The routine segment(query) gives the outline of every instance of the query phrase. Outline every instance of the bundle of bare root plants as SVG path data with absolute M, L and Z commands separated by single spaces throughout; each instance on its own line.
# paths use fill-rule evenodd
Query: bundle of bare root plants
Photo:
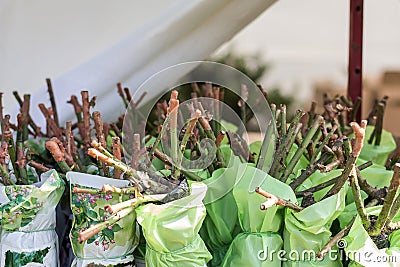
M 315 251 L 317 259 L 298 259 L 284 261 L 283 266 L 291 266 L 299 261 L 306 266 L 315 266 L 313 260 L 319 260 L 318 266 L 346 266 L 349 259 L 332 259 L 325 256 L 337 247 L 339 240 L 347 240 L 348 248 L 340 247 L 337 253 L 344 249 L 363 249 L 356 246 L 353 237 L 361 231 L 365 240 L 372 240 L 378 251 L 392 254 L 396 246 L 399 224 L 400 197 L 398 193 L 400 185 L 400 153 L 391 134 L 383 129 L 383 119 L 388 96 L 376 101 L 367 119 L 357 122 L 355 118 L 361 104 L 361 98 L 354 102 L 342 96 L 324 97 L 322 114 L 317 114 L 317 103 L 313 102 L 309 111 L 297 110 L 293 116 L 288 116 L 285 105 L 271 104 L 272 118 L 268 125 L 263 141 L 248 144 L 240 131 L 224 128 L 216 119 L 221 111 L 220 105 L 208 110 L 197 98 L 206 97 L 223 102 L 226 89 L 206 82 L 192 84 L 191 103 L 189 107 L 190 119 L 184 122 L 179 107 L 178 91 L 172 91 L 168 100 L 160 101 L 154 106 L 150 117 L 146 118 L 140 109 L 145 95 L 134 102 L 128 88 L 117 85 L 117 92 L 126 108 L 131 109 L 132 114 L 123 114 L 111 122 L 104 122 L 101 113 L 95 110 L 96 96 L 90 97 L 89 91 L 82 91 L 80 96 L 72 95 L 67 102 L 74 111 L 77 119 L 62 124 L 58 117 L 59 107 L 56 106 L 51 81 L 47 79 L 51 107 L 41 103 L 37 105 L 47 122 L 41 127 L 34 122 L 29 112 L 33 109 L 29 93 L 21 97 L 17 92 L 12 92 L 21 108 L 15 122 L 3 110 L 0 99 L 1 136 L 0 167 L 1 183 L 6 187 L 39 183 L 41 175 L 54 171 L 69 185 L 66 204 L 75 217 L 69 238 L 77 259 L 74 266 L 133 266 L 132 254 L 140 248 L 140 240 L 145 240 L 148 247 L 140 251 L 148 266 L 186 266 L 184 262 L 191 262 L 191 266 L 241 266 L 245 262 L 252 262 L 257 266 L 282 266 L 276 259 L 258 259 L 257 254 L 237 253 L 236 248 L 252 242 L 262 244 L 266 237 L 254 240 L 248 233 L 271 233 L 280 245 L 276 248 L 291 252 Z M 229 179 L 221 173 L 235 168 L 234 189 L 225 197 L 212 204 L 202 205 L 203 198 L 213 188 L 207 182 L 217 179 Z M 205 160 L 201 153 L 216 155 L 205 169 L 195 171 L 182 167 L 185 160 Z M 245 123 L 252 115 L 245 103 L 246 87 L 236 109 Z M 145 131 L 124 131 L 124 124 L 134 119 Z M 254 177 L 263 177 L 257 185 L 248 191 Z M 230 215 L 224 214 L 222 205 L 229 205 Z M 272 160 L 267 152 L 272 145 L 275 149 Z M 137 223 L 141 225 L 142 235 L 137 234 Z M 350 258 L 353 263 L 364 264 L 361 260 Z M 263 96 L 268 100 L 268 94 L 260 87 Z M 173 227 L 167 223 L 172 221 L 179 223 Z M 43 260 L 32 257 L 32 262 Z

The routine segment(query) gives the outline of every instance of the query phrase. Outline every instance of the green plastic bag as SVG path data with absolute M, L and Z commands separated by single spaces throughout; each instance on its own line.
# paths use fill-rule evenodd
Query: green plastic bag
M 206 214 L 206 210 L 202 201 L 206 193 L 207 188 L 205 184 L 196 182 L 190 184 L 191 191 L 190 195 L 174 201 L 161 205 L 151 204 L 147 204 L 137 208 L 137 221 L 141 225 L 143 233 L 147 243 L 145 259 L 147 266 L 156 267 L 171 267 L 175 266 L 200 267 L 206 266 L 207 262 L 211 259 L 211 255 L 208 251 L 203 241 L 198 233 L 202 223 Z
M 134 266 L 134 261 L 133 252 L 138 244 L 139 240 L 139 232 L 135 221 L 136 217 L 135 212 L 132 212 L 114 224 L 110 226 L 86 241 L 82 243 L 78 242 L 79 233 L 93 225 L 100 223 L 111 215 L 103 210 L 106 205 L 116 204 L 134 197 L 134 194 L 128 194 L 120 195 L 116 193 L 87 194 L 79 193 L 73 193 L 72 188 L 77 187 L 101 190 L 102 186 L 106 184 L 121 188 L 129 186 L 129 182 L 125 180 L 113 179 L 94 175 L 72 172 L 67 172 L 67 178 L 70 182 L 71 202 L 71 208 L 74 218 L 70 236 L 74 254 L 76 258 L 72 264 L 73 267 L 100 266 Z
M 241 165 L 239 160 L 236 156 L 231 158 L 236 161 L 231 167 L 218 169 L 219 170 L 214 171 L 212 177 L 204 181 L 207 186 L 207 192 L 204 201 L 207 211 L 207 215 L 200 230 L 200 234 L 212 255 L 213 259 L 209 262 L 208 266 L 220 266 L 221 263 L 231 243 L 236 235 L 241 231 L 238 220 L 238 212 L 235 200 L 232 193 L 232 189 L 235 185 L 238 177 L 237 173 Z
M 256 193 L 255 189 L 259 186 L 265 190 L 282 198 L 287 200 L 296 201 L 295 195 L 289 186 L 271 177 L 264 172 L 254 167 L 247 164 L 240 164 L 238 171 L 238 182 L 234 188 L 233 193 L 238 209 L 239 222 L 243 232 L 237 235 L 233 241 L 227 253 L 221 266 L 231 267 L 252 266 L 281 266 L 280 260 L 276 257 L 267 257 L 271 251 L 278 251 L 282 249 L 283 242 L 279 231 L 281 230 L 283 221 L 283 208 L 276 206 L 272 207 L 265 211 L 260 210 L 260 204 L 266 201 L 264 197 Z
M 56 216 L 55 209 L 62 195 L 65 188 L 65 183 L 59 176 L 55 170 L 51 170 L 41 175 L 41 182 L 31 185 L 0 186 L 0 216 L 1 220 L 0 247 L 0 266 L 11 266 L 15 267 L 30 266 L 59 266 L 58 253 L 58 239 L 55 231 L 56 221 Z
M 338 194 L 332 196 L 316 203 L 298 212 L 286 208 L 285 219 L 285 224 L 283 237 L 284 241 L 284 246 L 287 257 L 282 266 L 289 267 L 325 266 L 328 267 L 342 266 L 341 262 L 339 257 L 333 259 L 326 257 L 322 260 L 317 259 L 317 254 L 325 245 L 329 241 L 332 234 L 330 230 L 332 223 L 341 213 L 345 207 L 345 198 L 349 185 L 345 184 Z M 328 173 L 314 173 L 310 179 L 315 185 L 323 181 L 327 180 L 340 174 L 341 170 L 335 170 Z M 315 193 L 314 196 L 317 201 L 324 196 L 326 189 Z
M 397 230 L 391 233 L 389 237 L 389 248 L 378 249 L 378 248 L 363 227 L 360 217 L 359 218 L 358 214 L 347 236 L 345 236 L 341 242 L 341 244 L 345 251 L 347 256 L 352 262 L 348 265 L 353 267 L 358 266 L 373 267 L 377 266 L 390 267 L 398 266 L 400 263 L 400 230 Z M 378 215 L 382 207 L 383 206 L 375 206 L 366 209 L 368 215 Z M 397 214 L 393 221 L 396 222 L 400 221 L 400 214 Z
M 370 144 L 369 145 L 368 141 L 374 129 L 374 126 L 367 126 L 366 131 L 365 139 L 364 141 L 364 145 L 360 154 L 359 158 L 369 161 L 370 160 L 373 162 L 384 166 L 386 162 L 388 157 L 396 148 L 396 143 L 391 133 L 387 131 L 383 130 L 382 133 L 381 142 L 379 146 L 375 146 L 374 143 Z

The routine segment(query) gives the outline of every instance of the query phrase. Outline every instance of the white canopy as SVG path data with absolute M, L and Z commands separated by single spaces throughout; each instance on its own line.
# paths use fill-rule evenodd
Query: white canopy
M 35 119 L 41 118 L 38 114 L 37 104 L 41 102 L 49 103 L 45 85 L 45 77 L 52 77 L 58 107 L 65 107 L 71 93 L 79 94 L 79 90 L 86 89 L 98 97 L 96 109 L 101 110 L 109 120 L 125 110 L 115 88 L 117 82 L 121 82 L 133 91 L 144 81 L 155 73 L 165 68 L 178 63 L 205 59 L 222 44 L 230 39 L 277 0 L 220 0 L 216 1 L 204 0 L 160 0 L 140 1 L 122 0 L 115 2 L 95 0 L 79 1 L 70 1 L 38 0 L 33 2 L 18 0 L 0 0 L 0 35 L 5 42 L 0 42 L 0 89 L 8 93 L 6 107 L 10 108 L 9 102 L 11 91 L 16 89 L 28 92 L 35 92 L 32 96 L 32 114 Z M 184 73 L 178 73 L 168 81 L 159 85 L 160 91 L 164 90 Z M 59 111 L 60 120 L 65 120 L 72 117 L 72 108 Z M 148 97 L 154 96 L 158 92 L 149 92 Z

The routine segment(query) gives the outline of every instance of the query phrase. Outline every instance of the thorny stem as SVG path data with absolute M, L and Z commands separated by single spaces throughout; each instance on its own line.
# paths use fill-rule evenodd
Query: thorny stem
M 180 168 L 180 166 L 176 166 L 178 162 L 178 116 L 179 100 L 177 99 L 178 93 L 175 89 L 171 94 L 171 97 L 169 102 L 168 113 L 170 117 L 170 134 L 171 150 L 170 150 L 172 161 L 174 164 L 172 166 L 172 173 L 174 178 L 177 179 L 179 176 L 179 172 L 178 168 Z
M 356 217 L 352 217 L 354 218 L 348 223 L 350 224 L 347 225 L 339 232 L 333 237 L 330 240 L 320 251 L 318 254 L 318 257 L 321 261 L 329 251 L 345 236 L 348 234 L 351 228 L 354 223 Z
M 124 93 L 121 83 L 117 83 L 117 91 L 123 101 L 124 104 L 126 108 L 128 107 L 129 103 L 126 98 L 124 94 Z
M 358 183 L 358 180 L 356 168 L 353 164 L 353 166 L 349 176 L 350 183 L 357 211 L 361 219 L 363 225 L 366 230 L 370 227 L 370 221 L 369 221 L 367 213 L 365 209 L 363 199 L 362 199 L 360 187 Z
M 195 127 L 199 117 L 201 116 L 201 111 L 197 109 L 195 112 L 194 117 L 191 118 L 187 125 L 185 129 L 185 132 L 180 145 L 180 152 L 178 155 L 178 160 L 177 165 L 180 166 L 181 166 L 184 155 L 185 150 L 190 137 L 191 136 L 193 135 L 193 131 Z
M 56 125 L 59 127 L 59 121 L 57 109 L 55 100 L 53 88 L 50 78 L 47 78 L 46 81 L 51 104 L 53 114 L 53 118 Z
M 325 153 L 323 154 L 322 154 L 319 160 L 313 163 L 308 165 L 306 169 L 302 171 L 300 176 L 292 181 L 289 185 L 293 190 L 296 190 L 298 186 L 299 186 L 309 177 L 318 170 L 317 169 L 318 165 L 323 164 L 327 161 L 332 158 L 332 155 L 329 153 Z
M 112 139 L 112 143 L 113 155 L 117 160 L 121 161 L 121 155 L 120 138 L 118 137 L 113 137 Z M 120 170 L 115 168 L 114 171 L 114 178 L 119 179 L 121 178 L 121 172 Z
M 54 139 L 52 138 L 51 140 L 47 141 L 45 145 L 46 147 L 50 152 L 60 168 L 61 168 L 62 172 L 66 173 L 67 172 L 71 170 L 67 163 L 65 158 L 65 154 L 60 147 L 58 142 Z
M 375 224 L 373 228 L 367 232 L 372 236 L 378 235 L 382 229 L 391 223 L 393 219 L 400 210 L 400 196 L 398 196 L 394 199 L 398 191 L 400 184 L 400 163 L 397 163 L 394 167 L 394 172 L 391 181 L 390 186 L 381 211 Z
M 336 130 L 337 129 L 337 125 L 333 125 L 333 126 L 329 133 L 327 133 L 326 137 L 324 139 L 314 151 L 314 153 L 311 158 L 310 161 L 310 162 L 314 162 L 316 158 L 322 150 L 326 144 L 328 144 L 329 141 Z
M 141 157 L 141 152 L 140 154 L 141 148 L 141 141 L 140 134 L 136 133 L 133 136 L 133 143 L 131 160 L 131 164 L 132 168 L 137 169 L 139 165 L 139 161 Z
M 207 137 L 211 139 L 211 140 L 215 142 L 216 140 L 216 138 L 213 132 L 208 120 L 203 116 L 199 116 L 198 120 Z M 225 167 L 225 161 L 223 157 L 223 155 L 219 147 L 218 146 L 216 152 L 217 166 L 221 167 Z M 199 106 L 201 106 L 201 103 L 199 103 Z
M 358 96 L 354 104 L 351 108 L 350 119 L 350 121 L 355 121 L 356 119 L 356 115 L 361 105 L 361 98 L 359 97 Z
M 44 136 L 44 133 L 42 133 L 40 127 L 37 126 L 34 122 L 29 114 L 28 115 L 29 125 L 31 126 L 37 136 Z M 17 91 L 13 91 L 13 94 L 19 104 L 20 108 L 21 106 L 22 108 L 23 102 Z
M 50 170 L 51 169 L 47 167 L 42 164 L 32 160 L 28 162 L 28 165 L 42 172 L 46 172 Z
M 343 172 L 334 185 L 323 198 L 324 199 L 329 197 L 339 192 L 347 180 L 353 168 L 356 161 L 362 150 L 367 122 L 366 120 L 362 120 L 360 125 L 355 122 L 351 122 L 350 124 L 355 134 L 355 140 L 352 151 L 346 162 Z
M 143 195 L 143 197 L 139 197 L 115 204 L 111 205 L 105 205 L 104 210 L 111 214 L 115 214 L 119 212 L 124 209 L 131 207 L 137 208 L 139 206 L 144 203 L 154 202 L 158 202 L 160 201 L 168 195 L 166 194 L 161 194 L 157 195 Z
M 92 115 L 94 123 L 94 125 L 96 133 L 96 137 L 98 141 L 103 147 L 107 147 L 107 144 L 104 136 L 103 127 L 103 123 L 100 112 L 96 111 L 94 111 Z M 102 168 L 103 174 L 102 176 L 109 176 L 109 172 L 108 167 L 100 162 L 100 166 L 101 165 L 99 169 Z
M 49 110 L 46 108 L 44 104 L 40 103 L 38 106 L 45 118 L 46 119 L 47 129 L 51 131 L 47 133 L 47 135 L 48 137 L 55 136 L 60 139 L 62 139 L 62 132 L 51 117 Z
M 268 152 L 271 148 L 271 146 L 274 147 L 274 141 L 273 139 L 271 143 L 271 140 L 274 128 L 274 126 L 272 120 L 267 123 L 267 126 L 265 134 L 263 139 L 262 146 L 260 150 L 258 159 L 256 164 L 257 168 L 263 170 L 263 171 L 267 171 L 267 169 L 271 166 L 266 166 L 269 164 L 265 164 L 268 159 Z
M 129 207 L 118 212 L 110 217 L 105 221 L 98 224 L 92 226 L 86 230 L 80 233 L 79 234 L 78 241 L 81 243 L 86 241 L 93 236 L 99 233 L 103 230 L 110 226 L 111 226 L 134 211 L 135 207 Z
M 104 154 L 96 149 L 92 148 L 88 148 L 88 155 L 112 166 L 122 171 L 129 176 L 134 177 L 132 178 L 139 180 L 143 180 L 140 176 L 137 171 L 131 168 L 122 162 L 114 158 Z M 135 184 L 138 182 L 134 182 Z
M 281 135 L 285 135 L 287 130 L 286 119 L 287 114 L 286 113 L 286 105 L 283 104 L 280 106 L 281 110 L 280 118 L 281 130 Z
M 383 122 L 385 107 L 385 105 L 381 103 L 378 103 L 377 108 L 377 119 L 375 127 L 376 134 L 375 141 L 375 146 L 379 146 L 381 142 L 382 132 L 383 126 Z
M 26 157 L 24 151 L 24 139 L 23 128 L 24 120 L 23 116 L 20 112 L 17 116 L 18 123 L 18 127 L 16 145 L 16 164 L 18 167 L 19 179 L 18 183 L 23 184 L 27 184 L 28 180 L 26 168 Z
M 306 149 L 310 141 L 319 128 L 322 123 L 323 119 L 320 115 L 314 121 L 311 127 L 304 138 L 302 142 L 300 147 L 297 150 L 295 154 L 290 161 L 283 173 L 280 180 L 283 182 L 287 182 L 286 181 L 291 173 L 292 173 L 294 168 L 298 162 L 300 158 Z
M 337 176 L 327 181 L 310 188 L 303 191 L 301 191 L 295 192 L 296 196 L 297 197 L 301 197 L 308 193 L 311 193 L 316 192 L 334 184 L 338 179 L 341 176 Z M 368 162 L 357 167 L 357 169 L 361 171 L 362 170 L 372 165 L 373 164 L 367 164 Z
M 286 207 L 298 212 L 303 210 L 304 209 L 300 206 L 288 200 L 285 200 L 265 191 L 259 187 L 255 188 L 255 192 L 267 198 L 268 200 L 259 206 L 261 210 L 266 210 L 271 207 L 275 205 Z
M 81 91 L 82 101 L 83 121 L 83 136 L 82 136 L 85 148 L 85 152 L 90 146 L 90 111 L 89 96 L 88 91 Z
M 299 133 L 301 127 L 301 123 L 299 123 L 300 118 L 303 113 L 301 110 L 298 110 L 295 115 L 290 124 L 286 135 L 278 139 L 279 143 L 277 147 L 277 150 L 275 154 L 269 174 L 273 177 L 278 178 L 278 175 L 284 164 L 284 160 L 285 160 L 295 140 L 296 135 Z
M 154 156 L 159 159 L 167 166 L 172 166 L 172 163 L 170 159 L 164 153 L 157 149 L 155 149 L 154 152 Z M 194 181 L 201 181 L 202 179 L 200 177 L 193 173 L 189 171 L 183 170 L 185 169 L 180 169 L 180 173 L 181 172 L 188 178 Z

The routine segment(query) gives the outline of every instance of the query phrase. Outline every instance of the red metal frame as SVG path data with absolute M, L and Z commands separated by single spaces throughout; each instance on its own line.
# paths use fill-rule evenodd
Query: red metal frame
M 363 7 L 364 5 L 363 0 L 350 0 L 350 27 L 349 50 L 349 59 L 348 80 L 348 84 L 347 91 L 348 95 L 353 102 L 354 103 L 358 97 L 362 97 L 362 59 L 363 37 Z M 362 110 L 360 104 L 360 108 L 355 119 L 360 122 L 361 120 L 361 114 Z

